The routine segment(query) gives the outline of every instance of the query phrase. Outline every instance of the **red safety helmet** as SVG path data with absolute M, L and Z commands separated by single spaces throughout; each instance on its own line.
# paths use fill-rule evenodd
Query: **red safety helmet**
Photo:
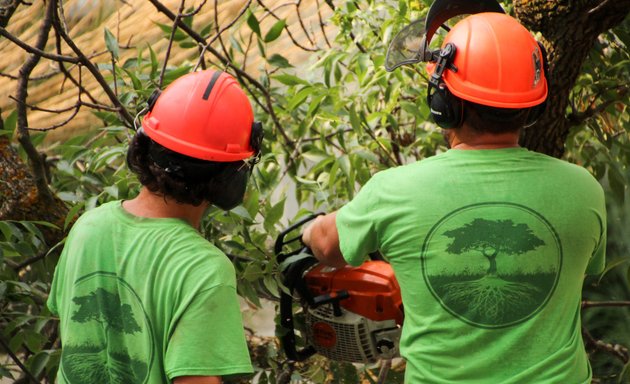
M 532 107 L 543 103 L 547 96 L 547 84 L 544 72 L 544 58 L 540 46 L 528 30 L 512 17 L 501 13 L 487 12 L 468 16 L 456 24 L 445 37 L 442 48 L 450 44 L 456 48 L 453 59 L 441 76 L 449 91 L 459 98 L 480 104 L 494 107 L 518 109 Z M 431 63 L 426 66 L 430 76 L 435 71 L 436 65 Z
M 143 130 L 151 139 L 164 147 L 181 154 L 203 160 L 219 162 L 230 162 L 243 160 L 252 156 L 256 152 L 252 144 L 252 132 L 255 128 L 253 111 L 248 98 L 236 80 L 227 73 L 211 70 L 205 70 L 184 75 L 173 82 L 163 91 L 150 99 L 148 112 L 142 122 Z

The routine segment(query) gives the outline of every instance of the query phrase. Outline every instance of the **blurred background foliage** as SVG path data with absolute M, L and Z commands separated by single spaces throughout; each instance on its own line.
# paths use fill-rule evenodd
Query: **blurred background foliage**
M 224 69 L 238 77 L 252 97 L 258 118 L 265 124 L 264 155 L 255 170 L 244 204 L 229 212 L 212 210 L 202 224 L 204 234 L 232 259 L 237 269 L 239 293 L 250 307 L 273 306 L 282 284 L 271 246 L 279 232 L 296 219 L 313 211 L 333 211 L 349 200 L 375 172 L 422 159 L 446 150 L 440 130 L 430 120 L 425 98 L 427 81 L 422 67 L 405 67 L 389 74 L 383 67 L 387 46 L 396 32 L 410 21 L 425 16 L 431 1 L 367 1 L 314 2 L 309 25 L 298 27 L 306 15 L 290 16 L 278 17 L 281 2 L 240 2 L 222 21 L 212 16 L 218 9 L 204 2 L 182 7 L 178 17 L 190 30 L 158 15 L 157 6 L 151 11 L 152 29 L 145 33 L 156 38 L 149 44 L 129 45 L 109 16 L 132 5 L 117 3 L 118 11 L 105 7 L 65 9 L 70 16 L 85 11 L 82 17 L 68 17 L 68 28 L 75 39 L 97 29 L 98 41 L 84 41 L 83 50 L 92 54 L 91 44 L 102 48 L 101 54 L 89 57 L 130 116 L 139 115 L 153 89 L 165 86 L 184 73 L 204 67 Z M 68 207 L 61 225 L 39 220 L 1 220 L 0 229 L 0 376 L 18 382 L 54 382 L 61 349 L 55 321 L 44 305 L 63 240 L 50 242 L 47 231 L 66 233 L 78 215 L 105 202 L 135 196 L 140 185 L 124 165 L 131 123 L 113 109 L 94 107 L 86 120 L 68 121 L 72 128 L 29 130 L 28 139 L 45 156 L 49 189 Z M 627 348 L 630 344 L 630 191 L 630 128 L 628 85 L 630 81 L 630 24 L 627 19 L 599 36 L 582 66 L 564 115 L 573 124 L 564 144 L 564 159 L 585 166 L 604 186 L 608 199 L 608 266 L 601 276 L 588 277 L 585 282 L 583 324 L 596 383 L 629 383 Z M 335 363 L 316 356 L 303 365 L 287 361 L 274 337 L 259 337 L 253 329 L 249 341 L 257 372 L 250 377 L 231 379 L 227 382 L 282 383 L 294 382 L 375 383 L 402 383 L 404 364 L 361 366 Z M 21 130 L 16 106 L 3 102 L 1 139 L 26 164 L 32 159 L 17 140 Z M 44 3 L 36 1 L 20 16 L 37 15 L 29 20 L 35 25 L 44 15 Z M 63 121 L 69 111 L 54 110 L 36 121 Z M 206 47 L 188 31 L 192 30 L 209 43 Z M 226 61 L 207 53 L 214 46 Z M 174 15 L 182 2 L 168 5 Z M 504 1 L 505 10 L 513 11 L 513 3 Z M 17 77 L 17 67 L 3 69 Z M 30 87 L 45 81 L 41 79 L 31 81 Z M 30 109 L 39 116 L 46 111 Z M 58 71 L 50 77 L 64 78 Z

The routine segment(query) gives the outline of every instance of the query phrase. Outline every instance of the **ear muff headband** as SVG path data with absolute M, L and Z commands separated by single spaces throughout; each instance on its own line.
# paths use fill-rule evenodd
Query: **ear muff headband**
M 430 77 L 427 92 L 427 103 L 430 108 L 431 115 L 436 124 L 443 128 L 457 128 L 462 125 L 463 117 L 463 104 L 462 100 L 451 93 L 446 86 L 442 77 L 445 70 L 449 69 L 457 72 L 457 68 L 452 64 L 456 53 L 456 48 L 453 44 L 449 43 L 437 53 L 437 61 L 433 72 Z

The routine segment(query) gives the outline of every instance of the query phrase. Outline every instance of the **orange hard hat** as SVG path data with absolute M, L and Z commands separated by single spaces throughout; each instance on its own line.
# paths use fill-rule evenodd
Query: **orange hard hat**
M 149 102 L 150 110 L 143 119 L 142 126 L 144 131 L 151 139 L 164 147 L 181 154 L 203 160 L 221 162 L 231 162 L 247 159 L 256 153 L 251 144 L 252 131 L 254 124 L 253 110 L 247 96 L 235 79 L 227 73 L 211 70 L 188 73 L 177 79 L 158 95 L 154 103 Z
M 449 91 L 459 98 L 479 104 L 500 108 L 520 109 L 535 106 L 544 102 L 547 96 L 547 83 L 544 72 L 544 59 L 540 46 L 528 30 L 515 19 L 502 13 L 486 12 L 466 17 L 456 24 L 445 37 L 442 47 L 452 43 L 457 49 L 452 62 L 453 66 L 444 71 L 442 78 Z M 430 75 L 435 69 L 435 64 L 428 64 L 427 69 Z

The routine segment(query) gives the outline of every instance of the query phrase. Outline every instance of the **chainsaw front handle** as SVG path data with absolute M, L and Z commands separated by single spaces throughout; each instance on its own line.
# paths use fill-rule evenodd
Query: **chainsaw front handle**
M 313 253 L 306 247 L 305 247 L 302 241 L 302 233 L 295 237 L 285 240 L 288 234 L 289 234 L 296 229 L 313 220 L 317 217 L 326 214 L 322 212 L 318 212 L 310 215 L 298 221 L 287 228 L 278 235 L 274 247 L 274 252 L 277 262 L 281 263 L 289 257 L 301 253 Z M 303 245 L 297 250 L 285 253 L 283 252 L 283 248 L 287 245 L 295 242 L 298 241 Z

